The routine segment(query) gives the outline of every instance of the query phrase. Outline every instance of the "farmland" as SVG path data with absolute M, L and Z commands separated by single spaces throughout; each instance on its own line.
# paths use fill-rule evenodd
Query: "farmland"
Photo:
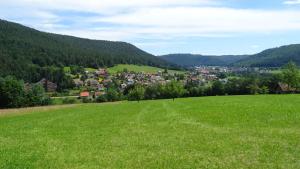
M 125 69 L 129 70 L 127 71 L 138 72 L 153 73 L 157 73 L 158 71 L 162 71 L 162 72 L 165 70 L 160 68 L 148 66 L 131 65 L 125 64 L 120 64 L 118 65 L 117 65 L 113 67 L 108 68 L 109 73 L 114 74 L 118 72 L 120 72 L 124 70 Z M 169 70 L 167 71 L 171 74 L 178 73 L 184 73 L 183 71 Z
M 207 168 L 211 169 L 218 168 L 296 168 L 300 168 L 300 95 L 260 95 L 256 96 L 233 96 L 190 98 L 182 99 L 133 102 L 122 102 L 99 104 L 82 104 L 58 108 L 49 107 L 49 111 L 44 108 L 20 109 L 19 111 L 1 110 L 0 117 L 0 168 L 133 168 Z

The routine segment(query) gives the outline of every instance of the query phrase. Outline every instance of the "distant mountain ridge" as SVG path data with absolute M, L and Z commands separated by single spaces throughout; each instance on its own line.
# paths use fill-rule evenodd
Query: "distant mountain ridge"
M 232 66 L 255 67 L 280 67 L 291 61 L 295 62 L 296 64 L 300 66 L 300 44 L 291 44 L 293 45 L 288 45 L 270 49 L 265 50 L 257 54 L 251 55 L 234 55 L 212 56 L 199 55 L 189 54 L 175 54 L 165 55 L 161 56 L 161 58 L 173 63 L 183 66 L 198 66 L 202 65 L 211 66 Z
M 93 68 L 105 66 L 109 67 L 118 64 L 128 64 L 145 65 L 159 67 L 177 67 L 173 64 L 171 64 L 164 60 L 146 52 L 126 42 L 117 42 L 98 40 L 93 40 L 74 37 L 43 32 L 15 23 L 3 20 L 0 20 L 0 60 L 1 64 L 0 71 L 0 76 L 13 75 L 19 76 L 21 78 L 26 75 L 31 68 L 38 69 L 39 67 L 50 66 L 61 66 L 77 65 L 87 67 L 93 67 Z
M 170 55 L 166 55 L 160 56 L 160 57 L 165 60 L 173 63 L 176 64 L 187 67 L 188 66 L 198 66 L 202 65 L 211 66 L 226 66 L 234 63 L 238 61 L 248 57 L 248 55 L 229 55 L 217 56 L 190 54 L 168 54 Z
M 265 50 L 257 54 L 249 56 L 250 57 L 245 58 L 234 63 L 231 65 L 238 66 L 261 67 L 280 67 L 291 61 L 295 62 L 299 67 L 300 65 L 300 44 L 291 44 L 293 45 L 288 45 L 270 49 Z

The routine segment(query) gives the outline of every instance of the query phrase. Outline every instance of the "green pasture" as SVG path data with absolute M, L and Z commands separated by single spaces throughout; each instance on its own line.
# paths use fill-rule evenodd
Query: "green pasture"
M 122 102 L 99 104 L 81 104 L 58 108 L 35 108 L 15 111 L 9 110 L 0 110 L 0 169 L 38 168 L 90 169 L 103 168 L 126 168 L 130 169 L 135 168 L 139 169 L 144 168 L 156 169 L 161 168 L 194 169 L 204 168 L 211 169 L 259 169 L 300 169 L 300 95 L 260 95 L 258 96 L 234 96 L 191 98 L 168 100 L 164 100 L 133 102 Z
M 136 72 L 153 73 L 158 73 L 156 72 L 160 71 L 164 72 L 163 71 L 165 70 L 160 68 L 148 66 L 131 65 L 124 64 L 121 64 L 113 67 L 108 68 L 109 73 L 112 74 L 117 74 L 115 73 L 120 72 L 126 69 L 131 72 Z M 184 71 L 170 70 L 168 70 L 168 73 L 173 74 L 178 73 L 176 74 L 180 74 L 184 73 Z

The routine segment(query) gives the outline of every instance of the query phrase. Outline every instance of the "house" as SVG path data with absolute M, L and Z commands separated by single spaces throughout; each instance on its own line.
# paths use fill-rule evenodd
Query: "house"
M 110 79 L 106 79 L 102 81 L 102 85 L 103 83 L 105 87 L 106 86 L 113 81 Z
M 287 85 L 289 84 L 282 83 L 278 83 L 276 89 L 276 93 L 281 94 L 289 93 L 293 93 L 297 91 L 295 88 L 292 88 Z
M 85 92 L 81 92 L 80 94 L 80 98 L 89 98 L 90 97 L 90 93 L 86 91 Z
M 84 85 L 84 82 L 79 79 L 75 79 L 73 80 L 76 87 L 80 87 Z
M 202 79 L 198 76 L 193 76 L 189 77 L 186 81 L 189 83 L 191 83 L 195 85 L 201 85 L 203 83 L 203 79 Z
M 127 81 L 127 85 L 132 85 L 136 82 L 132 79 L 128 79 Z
M 127 84 L 123 83 L 121 85 L 121 89 L 125 89 L 127 86 Z
M 99 98 L 97 97 L 101 96 L 105 94 L 105 92 L 95 92 L 93 96 L 93 98 Z
M 100 69 L 102 68 L 98 69 L 99 70 L 95 71 L 95 75 L 99 77 L 106 77 L 108 73 L 106 69 Z
M 202 69 L 204 70 L 200 70 L 201 75 L 202 74 L 206 74 L 206 75 L 210 73 L 208 70 Z
M 44 78 L 37 83 L 38 84 L 42 85 L 47 92 L 56 92 L 57 88 L 57 85 L 54 83 Z
M 28 91 L 32 89 L 32 85 L 29 83 L 25 83 L 24 86 L 25 91 Z
M 105 88 L 103 84 L 99 84 L 97 87 L 97 90 L 100 91 L 105 91 L 106 88 Z
M 87 82 L 87 86 L 91 87 L 95 89 L 97 89 L 99 85 L 99 82 L 97 80 L 93 79 L 90 79 L 85 82 Z
M 227 84 L 228 83 L 228 79 L 219 79 L 220 82 L 224 84 Z

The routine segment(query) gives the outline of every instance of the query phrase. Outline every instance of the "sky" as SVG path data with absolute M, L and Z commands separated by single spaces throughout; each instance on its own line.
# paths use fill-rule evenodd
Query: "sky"
M 131 43 L 144 50 L 155 55 L 160 55 L 172 53 L 186 53 L 216 55 L 239 54 L 252 54 L 257 53 L 265 49 L 284 45 L 300 43 L 300 0 L 79 0 L 0 0 L 0 18 L 6 20 L 17 22 L 30 27 L 43 31 L 80 37 L 100 40 L 123 41 Z

